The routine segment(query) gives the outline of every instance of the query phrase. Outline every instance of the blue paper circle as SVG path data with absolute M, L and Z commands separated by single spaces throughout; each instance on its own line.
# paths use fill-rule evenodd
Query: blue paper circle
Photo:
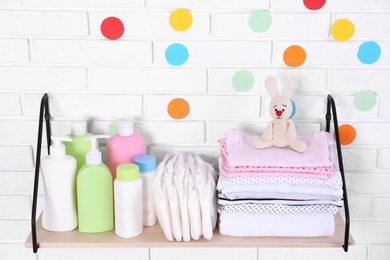
M 381 49 L 379 45 L 375 42 L 371 41 L 367 41 L 360 45 L 357 56 L 360 61 L 361 62 L 365 64 L 372 64 L 376 62 L 379 58 L 381 54 Z
M 289 118 L 287 119 L 290 119 L 295 115 L 296 111 L 296 106 L 294 102 L 292 102 L 294 101 L 290 99 L 290 100 L 292 104 L 292 112 Z
M 188 52 L 187 48 L 183 45 L 178 43 L 174 43 L 176 44 L 172 44 L 166 49 L 165 56 L 168 63 L 174 66 L 179 66 L 183 64 L 187 61 L 188 57 Z

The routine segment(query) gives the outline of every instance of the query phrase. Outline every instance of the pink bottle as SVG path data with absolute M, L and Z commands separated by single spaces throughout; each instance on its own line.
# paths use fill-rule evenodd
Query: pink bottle
M 119 124 L 118 134 L 113 136 L 108 140 L 107 147 L 107 165 L 111 172 L 114 181 L 116 178 L 116 169 L 118 165 L 128 163 L 134 163 L 134 157 L 146 154 L 146 148 L 145 143 L 143 137 L 133 132 L 133 122 L 129 121 L 121 121 Z

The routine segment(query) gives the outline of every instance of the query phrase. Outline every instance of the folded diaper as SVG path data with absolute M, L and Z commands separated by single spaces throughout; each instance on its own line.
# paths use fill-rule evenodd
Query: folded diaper
M 187 196 L 188 190 L 186 187 L 188 187 L 188 176 L 186 179 L 185 161 L 184 161 L 186 154 L 180 153 L 174 167 L 174 183 L 176 187 L 180 208 L 181 227 L 183 240 L 187 242 L 191 240 L 190 231 L 190 226 L 188 208 L 188 194 Z M 179 241 L 181 240 L 176 239 Z
M 200 200 L 202 220 L 202 224 L 203 236 L 207 239 L 211 239 L 213 235 L 213 231 L 216 225 L 217 216 L 216 203 L 216 198 L 215 194 L 216 186 L 214 176 L 216 175 L 214 169 L 206 164 L 200 157 L 196 155 L 195 159 L 197 167 L 197 189 L 200 195 Z
M 174 165 L 179 155 L 175 155 L 172 159 L 167 162 L 165 167 L 165 171 L 163 175 L 163 183 L 167 192 L 170 209 L 172 227 L 174 236 L 177 241 L 181 241 L 182 239 L 181 215 L 180 212 L 179 199 L 177 194 L 177 190 L 175 186 L 174 179 Z
M 190 218 L 191 230 L 191 235 L 192 239 L 197 240 L 203 235 L 202 228 L 202 221 L 200 201 L 200 195 L 197 190 L 195 186 L 196 180 L 195 180 L 197 173 L 195 162 L 191 154 L 189 154 L 187 158 L 187 163 L 188 173 L 187 171 L 189 181 L 188 192 L 188 206 Z
M 169 202 L 167 193 L 162 181 L 163 181 L 163 174 L 165 170 L 165 166 L 168 160 L 170 159 L 171 155 L 167 154 L 158 166 L 156 170 L 156 175 L 153 184 L 154 203 L 155 205 L 156 213 L 159 223 L 163 230 L 165 236 L 169 241 L 173 241 L 173 233 L 171 219 Z

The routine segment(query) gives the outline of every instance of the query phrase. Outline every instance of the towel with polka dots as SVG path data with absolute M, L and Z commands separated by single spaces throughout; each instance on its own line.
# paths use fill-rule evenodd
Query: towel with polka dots
M 245 204 L 229 205 L 218 205 L 218 213 L 252 213 L 275 214 L 289 214 L 312 213 L 325 213 L 336 214 L 338 211 L 338 207 L 333 205 L 326 204 L 298 205 L 300 206 L 294 205 L 272 204 L 261 204 L 243 203 Z
M 294 176 L 241 176 L 233 178 L 227 178 L 223 172 L 220 175 L 217 186 L 218 192 L 229 199 L 258 198 L 262 199 L 267 198 L 290 199 L 321 200 L 328 200 L 337 201 L 341 200 L 343 192 L 342 185 L 341 173 L 338 171 L 328 179 L 308 178 L 302 178 Z

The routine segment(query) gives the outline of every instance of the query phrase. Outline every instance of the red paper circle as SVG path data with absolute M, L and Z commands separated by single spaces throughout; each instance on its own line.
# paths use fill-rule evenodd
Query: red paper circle
M 317 10 L 323 7 L 326 1 L 327 0 L 303 0 L 304 5 L 309 9 L 312 10 Z
M 101 31 L 103 35 L 107 38 L 111 40 L 115 40 L 119 38 L 123 35 L 124 31 L 124 26 L 120 19 L 119 19 L 116 17 L 109 17 L 104 20 L 103 21 L 101 25 Z

